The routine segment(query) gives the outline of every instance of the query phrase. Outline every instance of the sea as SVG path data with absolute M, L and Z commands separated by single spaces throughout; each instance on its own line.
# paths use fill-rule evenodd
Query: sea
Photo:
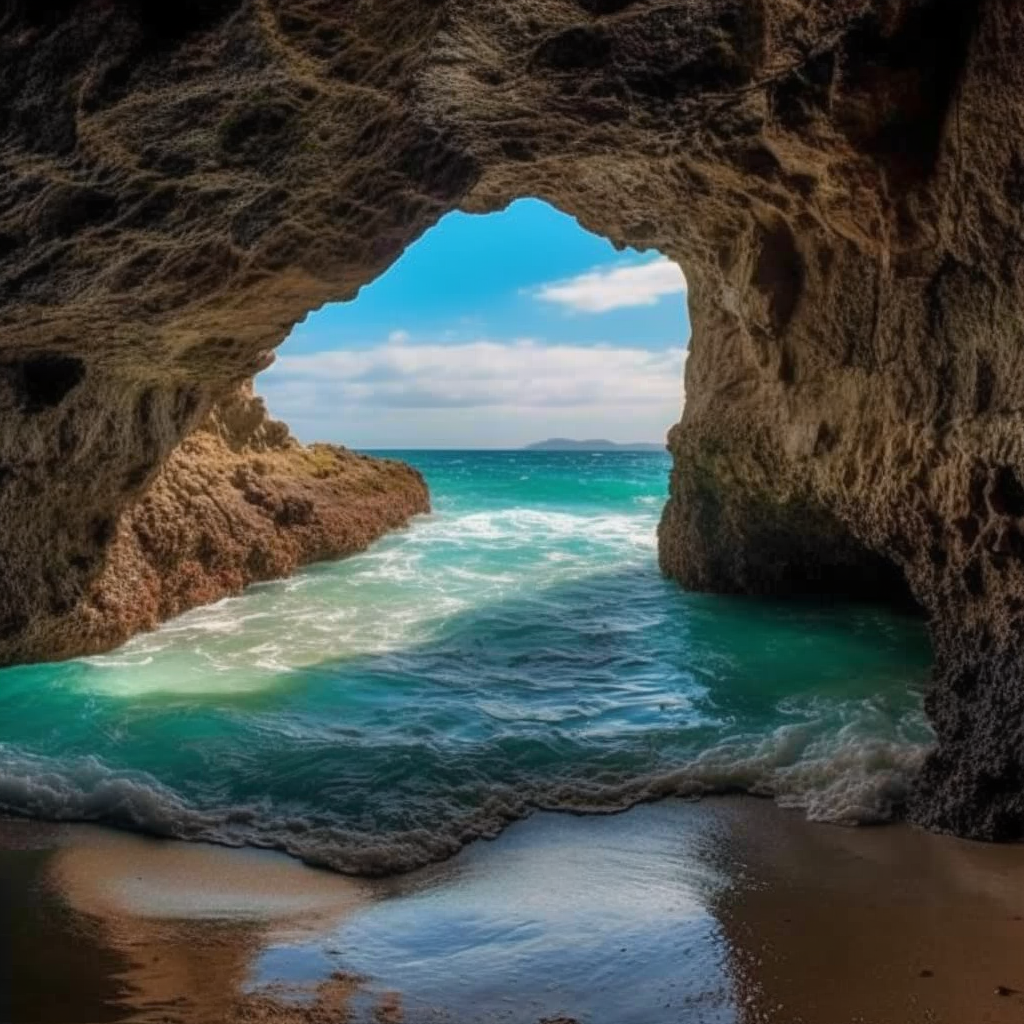
M 277 849 L 314 864 L 361 876 L 402 872 L 439 860 L 539 809 L 604 815 L 663 798 L 739 792 L 764 796 L 812 819 L 843 825 L 886 822 L 897 814 L 933 738 L 921 707 L 932 658 L 924 623 L 906 612 L 830 601 L 788 602 L 688 593 L 658 573 L 655 530 L 667 493 L 670 460 L 664 452 L 404 451 L 375 453 L 408 461 L 424 472 L 434 509 L 354 558 L 323 564 L 188 613 L 106 655 L 0 671 L 0 812 L 49 820 L 95 822 L 160 836 Z

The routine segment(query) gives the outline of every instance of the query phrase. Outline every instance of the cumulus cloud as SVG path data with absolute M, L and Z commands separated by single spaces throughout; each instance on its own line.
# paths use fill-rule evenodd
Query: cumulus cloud
M 274 381 L 306 382 L 330 390 L 339 400 L 353 403 L 421 408 L 498 406 L 512 404 L 526 407 L 575 405 L 602 402 L 612 405 L 673 400 L 679 398 L 682 349 L 655 351 L 637 348 L 602 346 L 544 345 L 530 338 L 507 343 L 484 340 L 461 344 L 383 345 L 371 348 L 279 357 L 272 373 Z
M 677 264 L 663 256 L 645 263 L 598 268 L 575 277 L 543 285 L 533 294 L 541 300 L 558 304 L 572 311 L 599 314 L 622 308 L 653 305 L 666 296 L 685 293 L 687 285 L 684 274 Z
M 395 444 L 516 443 L 567 430 L 628 440 L 659 439 L 679 415 L 682 404 L 683 348 L 656 351 L 621 346 L 546 344 L 529 338 L 510 342 L 482 340 L 458 344 L 384 344 L 373 347 L 281 357 L 259 381 L 274 413 L 283 417 L 310 437 L 339 437 L 356 446 L 372 446 L 378 442 L 362 440 L 363 434 L 377 438 L 405 431 Z M 483 423 L 493 432 L 486 436 L 479 432 Z

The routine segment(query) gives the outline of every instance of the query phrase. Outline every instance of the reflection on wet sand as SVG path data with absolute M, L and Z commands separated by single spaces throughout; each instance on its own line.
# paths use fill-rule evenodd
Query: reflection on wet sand
M 576 1020 L 590 1024 L 947 1024 L 1020 1022 L 1024 1010 L 1024 848 L 984 847 L 901 829 L 850 830 L 812 824 L 767 803 L 738 799 L 649 805 L 616 817 L 588 818 L 538 814 L 489 843 L 476 843 L 449 863 L 379 882 L 356 880 L 306 868 L 279 855 L 168 843 L 86 828 L 35 828 L 35 859 L 19 861 L 36 895 L 27 912 L 36 932 L 7 927 L 7 943 L 18 963 L 39 960 L 46 969 L 14 983 L 21 1022 L 125 1020 L 173 1022 L 433 1022 L 533 1024 L 542 1019 Z M 18 846 L 20 822 L 0 827 L 4 847 Z M 47 984 L 54 976 L 71 979 L 62 1005 Z M 94 978 L 68 967 L 91 956 Z M 1 854 L 4 876 L 19 854 L 9 848 Z M 89 936 L 90 945 L 59 940 L 69 934 Z
M 0 1021 L 22 1024 L 61 1024 L 74 1019 L 97 1024 L 124 1019 L 122 1000 L 126 992 L 117 975 L 129 965 L 106 941 L 100 923 L 71 911 L 59 894 L 51 893 L 45 883 L 54 843 L 53 829 L 28 822 L 0 823 Z
M 131 964 L 122 976 L 129 994 L 124 1002 L 138 1022 L 280 1021 L 286 1024 L 332 1024 L 349 1019 L 352 1002 L 361 989 L 361 979 L 337 970 L 317 980 L 293 982 L 283 978 L 252 984 L 251 965 L 263 950 L 293 941 L 309 942 L 329 936 L 347 915 L 373 897 L 361 881 L 306 868 L 289 859 L 261 852 L 167 842 L 92 828 L 65 830 L 73 841 L 59 849 L 47 865 L 50 882 L 78 912 L 101 924 L 106 940 Z

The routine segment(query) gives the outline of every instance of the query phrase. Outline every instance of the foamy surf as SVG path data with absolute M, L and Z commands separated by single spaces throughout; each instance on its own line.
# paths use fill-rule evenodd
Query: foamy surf
M 327 811 L 272 806 L 264 800 L 198 808 L 146 773 L 119 774 L 94 757 L 68 763 L 27 758 L 0 749 L 0 812 L 61 822 L 93 822 L 167 838 L 279 850 L 318 866 L 354 875 L 384 875 L 409 871 L 453 855 L 469 842 L 498 835 L 506 826 L 536 810 L 586 814 L 619 813 L 641 803 L 673 797 L 691 799 L 737 792 L 774 798 L 780 805 L 801 810 L 812 820 L 844 825 L 877 824 L 892 820 L 902 806 L 915 773 L 927 751 L 927 745 L 861 736 L 855 727 L 838 736 L 815 735 L 802 727 L 785 727 L 763 740 L 732 740 L 671 771 L 645 776 L 548 782 L 539 777 L 519 779 L 476 794 L 475 806 L 467 809 L 439 794 L 434 806 L 412 828 L 360 828 Z

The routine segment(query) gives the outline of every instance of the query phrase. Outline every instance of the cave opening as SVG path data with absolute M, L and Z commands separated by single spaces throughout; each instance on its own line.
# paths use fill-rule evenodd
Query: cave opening
M 296 326 L 273 365 L 257 379 L 256 388 L 301 439 L 338 442 L 362 450 L 426 448 L 516 448 L 547 440 L 603 440 L 663 448 L 668 428 L 679 419 L 683 401 L 682 379 L 689 329 L 685 276 L 676 264 L 658 252 L 615 246 L 541 200 L 521 199 L 491 214 L 448 213 L 352 301 L 325 306 Z
M 723 545 L 702 560 L 717 576 L 687 591 L 658 567 L 657 525 L 677 486 L 660 434 L 679 417 L 688 327 L 686 278 L 667 256 L 614 248 L 550 206 L 522 200 L 498 215 L 450 214 L 356 299 L 304 321 L 256 385 L 305 445 L 247 389 L 221 404 L 178 454 L 209 474 L 169 546 L 154 537 L 153 521 L 171 505 L 159 484 L 133 511 L 131 531 L 159 567 L 174 622 L 138 636 L 94 664 L 70 663 L 66 679 L 94 702 L 75 747 L 49 730 L 42 686 L 38 714 L 12 724 L 6 737 L 30 766 L 43 759 L 98 820 L 123 823 L 120 809 L 81 791 L 80 747 L 102 757 L 98 788 L 148 772 L 171 803 L 169 834 L 274 848 L 347 873 L 372 874 L 410 870 L 451 855 L 475 837 L 490 836 L 535 809 L 614 811 L 657 797 L 753 791 L 835 821 L 886 820 L 899 812 L 910 764 L 931 740 L 913 686 L 927 674 L 929 655 L 921 624 L 854 601 L 889 586 L 840 525 L 801 506 L 777 515 L 768 504 L 744 507 L 748 560 L 716 563 Z M 692 492 L 713 535 L 734 529 L 737 512 L 709 485 Z M 213 530 L 226 519 L 255 540 L 228 551 Z M 862 745 L 885 750 L 851 787 L 847 768 L 859 772 Z M 240 564 L 231 601 L 212 602 L 216 585 Z M 763 289 L 787 283 L 761 260 L 756 274 Z M 674 471 L 699 480 L 701 465 L 676 459 Z M 388 520 L 387 513 L 403 495 L 412 499 Z M 814 593 L 832 600 L 781 601 Z

